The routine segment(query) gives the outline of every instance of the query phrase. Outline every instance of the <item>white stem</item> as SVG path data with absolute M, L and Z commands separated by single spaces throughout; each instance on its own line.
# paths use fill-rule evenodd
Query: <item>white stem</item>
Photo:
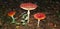
M 30 13 L 30 11 L 29 9 L 27 13 L 28 15 L 28 19 L 27 23 L 29 23 L 29 19 L 30 15 L 29 17 Z
M 12 23 L 15 23 L 15 20 L 13 16 L 12 15 L 12 20 L 13 18 Z
M 56 24 L 53 26 L 56 27 Z
M 38 18 L 38 22 L 37 27 L 39 27 L 39 24 L 40 20 Z

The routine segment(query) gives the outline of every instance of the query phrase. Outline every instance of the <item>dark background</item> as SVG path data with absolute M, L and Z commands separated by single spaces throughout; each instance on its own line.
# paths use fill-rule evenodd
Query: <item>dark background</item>
M 18 25 L 14 24 L 10 24 L 11 20 L 11 19 L 7 14 L 8 12 L 14 10 L 12 11 L 16 11 L 16 13 L 14 17 L 15 17 L 17 22 L 20 22 L 21 17 L 20 17 L 22 13 L 27 12 L 27 11 L 20 8 L 20 5 L 21 3 L 30 2 L 38 5 L 39 6 L 35 9 L 31 11 L 30 18 L 30 24 L 29 22 L 28 26 L 25 26 L 19 25 L 19 29 L 55 29 L 60 29 L 60 1 L 56 0 L 0 0 L 0 29 L 16 29 L 16 26 Z M 37 20 L 32 16 L 36 13 L 39 13 L 37 12 L 42 12 L 46 14 L 46 18 L 45 19 L 40 21 L 40 27 L 38 28 L 37 25 Z M 49 25 L 48 26 L 48 24 L 49 24 Z M 55 25 L 56 25 L 56 26 L 55 27 Z

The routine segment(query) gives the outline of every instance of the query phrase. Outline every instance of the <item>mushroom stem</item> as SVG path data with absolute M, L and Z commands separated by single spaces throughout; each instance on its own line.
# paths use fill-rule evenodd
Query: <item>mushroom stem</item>
M 37 27 L 39 27 L 40 18 L 39 20 L 38 18 L 38 22 Z
M 56 24 L 53 26 L 56 27 Z
M 12 23 L 15 23 L 15 20 L 13 16 L 12 15 L 12 20 L 13 18 Z
M 28 19 L 27 23 L 29 23 L 29 19 L 30 15 L 29 17 L 30 13 L 30 11 L 29 9 L 27 13 L 28 15 Z

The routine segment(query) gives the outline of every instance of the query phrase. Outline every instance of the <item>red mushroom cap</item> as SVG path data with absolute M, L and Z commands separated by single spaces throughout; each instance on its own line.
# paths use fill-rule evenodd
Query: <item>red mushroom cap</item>
M 41 20 L 46 18 L 45 14 L 43 13 L 36 13 L 38 14 L 34 14 L 34 18 L 39 19 Z
M 15 15 L 15 11 L 10 11 L 9 13 L 8 11 L 8 16 L 12 17 L 13 16 Z
M 19 6 L 23 9 L 28 10 L 32 10 L 37 8 L 37 5 L 32 3 L 23 3 Z

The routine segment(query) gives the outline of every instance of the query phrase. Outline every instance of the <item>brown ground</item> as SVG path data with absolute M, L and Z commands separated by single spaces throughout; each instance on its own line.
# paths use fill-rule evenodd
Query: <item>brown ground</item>
M 7 0 L 3 1 L 5 0 L 0 0 L 0 29 L 16 29 L 17 26 L 18 28 L 19 29 L 60 29 L 60 2 L 57 0 L 9 0 L 5 1 Z M 36 9 L 31 11 L 30 18 L 30 23 L 25 26 L 22 26 L 21 23 L 18 27 L 16 24 L 12 24 L 8 21 L 11 21 L 10 17 L 8 16 L 7 15 L 8 12 L 12 10 L 16 11 L 16 15 L 14 17 L 16 18 L 16 22 L 19 22 L 20 24 L 21 16 L 20 18 L 21 14 L 21 13 L 26 12 L 28 12 L 24 10 L 19 7 L 20 4 L 24 2 L 29 2 L 36 3 L 38 5 L 38 9 L 37 7 Z M 39 13 L 37 12 L 42 12 L 46 14 L 46 18 L 45 19 L 40 21 L 40 27 L 37 27 L 37 20 L 32 16 L 36 13 Z M 56 26 L 55 27 L 55 25 L 56 25 Z

